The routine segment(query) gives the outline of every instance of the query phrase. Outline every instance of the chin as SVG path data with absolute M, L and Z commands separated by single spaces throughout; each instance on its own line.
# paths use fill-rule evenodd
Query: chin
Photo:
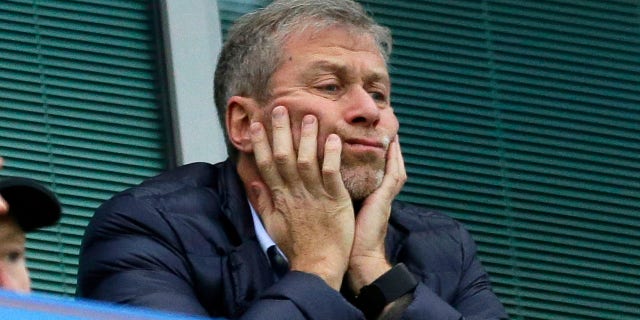
M 357 167 L 345 167 L 341 168 L 341 173 L 344 184 L 351 197 L 352 201 L 359 201 L 363 200 L 371 194 L 381 185 L 384 174 L 384 170 L 380 169 L 374 169 L 367 166 L 361 166 Z

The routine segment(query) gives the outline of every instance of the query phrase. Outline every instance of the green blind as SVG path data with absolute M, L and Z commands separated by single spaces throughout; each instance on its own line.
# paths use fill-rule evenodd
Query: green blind
M 166 126 L 162 111 L 158 81 L 158 48 L 153 27 L 154 15 L 149 1 L 107 0 L 65 1 L 2 0 L 0 5 L 0 156 L 5 157 L 5 169 L 0 172 L 1 176 L 26 176 L 42 181 L 55 191 L 63 204 L 63 216 L 59 225 L 29 235 L 27 257 L 35 291 L 72 295 L 75 291 L 78 253 L 85 226 L 96 208 L 113 194 L 156 174 L 167 167 Z
M 223 34 L 223 38 L 225 38 L 227 31 L 231 25 L 236 19 L 244 14 L 255 10 L 265 6 L 273 1 L 267 0 L 218 0 L 217 3 L 218 3 L 219 17 L 221 21 L 221 27 Z
M 491 275 L 497 293 L 514 319 L 639 319 L 640 313 L 640 127 L 640 1 L 407 1 L 399 2 L 367 1 L 378 21 L 393 28 L 396 46 L 392 62 L 394 105 L 401 122 L 401 140 L 410 178 L 400 198 L 446 212 L 464 222 L 472 232 L 480 247 L 480 256 Z
M 471 231 L 479 246 L 479 254 L 492 278 L 494 288 L 513 319 L 640 319 L 640 1 L 563 1 L 451 1 L 447 0 L 395 1 L 362 1 L 378 21 L 392 28 L 395 46 L 391 62 L 394 107 L 401 123 L 401 142 L 410 178 L 399 198 L 444 212 L 463 222 Z M 263 5 L 265 1 L 218 1 L 224 28 L 240 14 Z

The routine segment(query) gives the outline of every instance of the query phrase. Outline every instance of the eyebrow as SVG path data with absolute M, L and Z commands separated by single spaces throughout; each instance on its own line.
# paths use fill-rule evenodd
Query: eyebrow
M 347 74 L 347 67 L 344 65 L 336 62 L 325 60 L 318 60 L 320 61 L 315 61 L 305 70 L 303 74 L 305 78 L 311 78 L 317 75 L 317 71 L 323 71 L 337 74 L 341 76 Z
M 341 77 L 347 78 L 349 77 L 348 68 L 346 65 L 339 62 L 327 60 L 320 60 L 312 63 L 303 74 L 306 79 L 314 77 L 318 71 L 324 71 L 336 74 Z M 373 71 L 374 72 L 369 72 L 365 75 L 364 80 L 365 83 L 385 82 L 389 82 L 389 78 L 387 74 L 383 72 Z

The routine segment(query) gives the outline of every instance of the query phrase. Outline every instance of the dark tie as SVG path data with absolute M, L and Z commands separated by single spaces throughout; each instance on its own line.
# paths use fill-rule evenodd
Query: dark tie
M 267 249 L 267 255 L 269 259 L 272 268 L 279 279 L 285 275 L 289 269 L 288 263 L 280 253 L 277 249 L 276 245 L 273 245 Z

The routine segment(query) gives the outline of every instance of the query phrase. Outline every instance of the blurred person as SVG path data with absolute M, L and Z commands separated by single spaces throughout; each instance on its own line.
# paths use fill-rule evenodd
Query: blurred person
M 39 228 L 54 225 L 59 220 L 61 212 L 60 205 L 55 195 L 43 185 L 31 179 L 16 177 L 0 178 L 0 288 L 22 293 L 27 293 L 31 291 L 31 283 L 26 263 L 26 234 Z M 0 170 L 4 159 L 0 158 Z

